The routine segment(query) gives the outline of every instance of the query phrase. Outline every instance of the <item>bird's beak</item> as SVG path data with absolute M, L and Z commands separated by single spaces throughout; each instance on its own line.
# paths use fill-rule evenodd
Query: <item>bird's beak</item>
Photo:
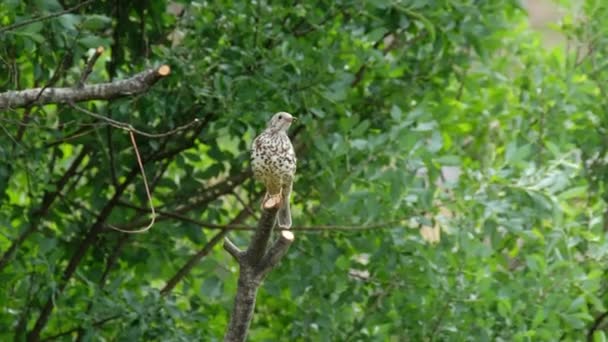
M 292 116 L 290 120 L 291 124 L 293 122 L 296 122 L 298 119 L 297 118 Z

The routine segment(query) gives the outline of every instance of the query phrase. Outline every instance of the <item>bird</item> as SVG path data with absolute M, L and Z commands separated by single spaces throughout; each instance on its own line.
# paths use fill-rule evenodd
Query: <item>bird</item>
M 254 178 L 265 185 L 266 191 L 262 204 L 262 208 L 279 207 L 277 218 L 279 227 L 286 229 L 291 228 L 292 222 L 290 208 L 290 200 L 296 168 L 297 161 L 294 149 L 287 132 L 295 117 L 286 112 L 278 112 L 273 115 L 264 131 L 255 138 L 251 147 L 251 164 Z

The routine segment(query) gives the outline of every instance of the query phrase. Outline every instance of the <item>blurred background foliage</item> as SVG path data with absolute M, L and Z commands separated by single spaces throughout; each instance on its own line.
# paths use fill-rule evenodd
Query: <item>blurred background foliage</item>
M 302 119 L 292 130 L 299 160 L 293 205 L 296 241 L 279 267 L 272 272 L 260 291 L 249 338 L 254 341 L 482 340 L 606 340 L 608 303 L 607 116 L 608 3 L 601 0 L 557 1 L 551 9 L 563 14 L 551 29 L 564 41 L 548 44 L 530 26 L 525 7 L 517 0 L 405 1 L 92 1 L 67 14 L 10 30 L 1 27 L 76 6 L 79 1 L 62 0 L 0 1 L 0 91 L 49 86 L 74 86 L 95 47 L 106 48 L 88 80 L 90 84 L 125 78 L 145 69 L 167 63 L 173 72 L 141 96 L 82 103 L 89 110 L 149 132 L 164 132 L 198 118 L 199 125 L 161 139 L 137 136 L 155 206 L 161 213 L 155 226 L 147 234 L 127 235 L 104 228 L 106 224 L 135 228 L 149 222 L 145 192 L 128 134 L 64 105 L 33 106 L 6 111 L 0 115 L 0 340 L 21 340 L 38 325 L 42 340 L 220 340 L 228 320 L 236 285 L 237 266 L 213 239 L 218 232 L 203 225 L 234 222 L 255 225 L 261 189 L 248 172 L 248 146 L 272 113 L 285 109 Z M 165 286 L 189 260 L 199 261 L 173 289 Z M 247 243 L 250 231 L 229 233 L 241 247 Z

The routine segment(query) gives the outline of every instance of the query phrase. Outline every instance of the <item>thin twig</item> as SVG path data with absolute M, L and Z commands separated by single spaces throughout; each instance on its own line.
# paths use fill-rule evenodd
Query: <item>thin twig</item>
M 68 330 L 43 338 L 42 341 L 49 341 L 57 339 L 64 336 L 69 335 L 76 332 L 81 329 L 81 326 L 77 326 L 79 327 L 72 328 Z M 100 320 L 99 321 L 91 322 L 91 326 L 97 327 L 101 326 L 110 321 L 115 320 L 119 318 L 125 314 L 116 314 Z
M 93 55 L 89 60 L 85 68 L 82 73 L 81 77 L 77 84 L 77 88 L 81 88 L 83 87 L 86 80 L 92 71 L 94 65 L 98 59 L 104 51 L 104 50 L 103 46 L 99 46 L 95 51 Z
M 204 257 L 209 254 L 216 245 L 224 239 L 224 238 L 230 231 L 229 229 L 225 229 L 216 234 L 206 243 L 204 247 L 195 254 L 179 269 L 175 275 L 168 280 L 165 286 L 161 289 L 160 293 L 164 296 L 170 293 L 182 279 L 186 277 L 200 261 Z M 236 223 L 241 222 L 251 215 L 247 210 L 241 210 L 231 222 L 232 223 Z
M 154 225 L 156 216 L 155 209 L 153 204 L 153 200 L 151 194 L 148 184 L 140 154 L 138 149 L 133 131 L 129 131 L 131 140 L 137 159 L 138 164 L 142 175 L 145 189 L 146 193 L 149 203 L 152 217 L 150 223 L 145 227 L 141 229 L 137 230 L 124 230 L 109 224 L 106 225 L 112 229 L 125 233 L 142 233 L 147 231 Z
M 246 209 L 257 221 L 259 218 L 259 217 L 251 207 L 251 206 L 244 201 L 238 194 L 236 190 L 232 192 L 232 193 L 240 204 L 244 207 L 245 211 Z
M 326 231 L 330 232 L 345 231 L 343 232 L 354 231 L 378 230 L 402 228 L 399 224 L 404 222 L 408 219 L 406 218 L 396 220 L 364 225 L 329 225 L 307 226 L 295 226 L 288 229 L 278 227 L 274 228 L 279 231 L 287 230 L 300 231 Z M 223 230 L 228 229 L 238 231 L 253 231 L 258 228 L 254 226 L 241 224 L 219 224 L 201 221 L 176 212 L 160 211 L 160 210 L 156 212 L 159 217 L 169 218 L 185 222 L 194 224 L 202 228 Z M 122 201 L 119 201 L 118 205 L 130 208 L 139 211 L 147 211 L 147 209 Z
M 225 237 L 224 240 L 223 248 L 238 262 L 242 257 L 243 253 L 228 237 Z
M 87 5 L 93 2 L 95 0 L 88 0 L 75 6 L 65 10 L 56 12 L 26 20 L 10 25 L 0 28 L 0 33 L 12 30 L 21 27 L 29 25 L 33 23 L 42 21 L 50 19 L 64 15 L 72 12 L 77 10 L 82 7 Z
M 587 336 L 587 341 L 591 342 L 592 341 L 594 340 L 594 334 L 599 328 L 604 320 L 604 319 L 608 317 L 608 311 L 606 311 L 595 318 L 594 321 L 588 331 Z
M 247 169 L 240 173 L 232 176 L 231 176 L 216 184 L 202 190 L 202 193 L 192 195 L 186 200 L 184 200 L 185 204 L 179 205 L 171 212 L 173 213 L 182 214 L 194 209 L 208 205 L 212 201 L 217 199 L 224 195 L 228 194 L 236 187 L 250 177 L 251 173 L 251 169 Z M 148 222 L 135 221 L 120 227 L 123 229 L 135 229 L 144 226 Z M 154 158 L 157 159 L 165 153 L 160 153 Z M 143 210 L 136 206 L 132 209 L 139 210 Z M 164 218 L 162 217 L 158 217 L 157 222 Z M 162 215 L 165 219 L 169 217 L 168 215 Z
M 130 124 L 112 119 L 92 112 L 73 103 L 68 104 L 73 108 L 83 113 L 104 121 L 108 124 L 114 127 L 136 133 L 143 136 L 151 138 L 157 138 L 166 137 L 187 129 L 198 124 L 200 121 L 197 117 L 189 123 L 163 133 L 150 133 L 146 132 L 136 129 Z

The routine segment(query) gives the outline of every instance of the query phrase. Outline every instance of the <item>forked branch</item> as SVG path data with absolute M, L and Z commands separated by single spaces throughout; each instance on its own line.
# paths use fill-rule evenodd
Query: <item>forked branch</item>
M 238 262 L 240 267 L 237 291 L 231 318 L 224 337 L 225 341 L 245 341 L 254 310 L 257 292 L 264 278 L 281 260 L 294 240 L 294 234 L 290 231 L 281 231 L 280 237 L 268 248 L 269 241 L 276 221 L 279 203 L 275 203 L 271 206 L 265 203 L 262 215 L 258 222 L 258 226 L 246 251 L 242 252 L 228 239 L 225 240 L 224 247 L 234 258 Z

